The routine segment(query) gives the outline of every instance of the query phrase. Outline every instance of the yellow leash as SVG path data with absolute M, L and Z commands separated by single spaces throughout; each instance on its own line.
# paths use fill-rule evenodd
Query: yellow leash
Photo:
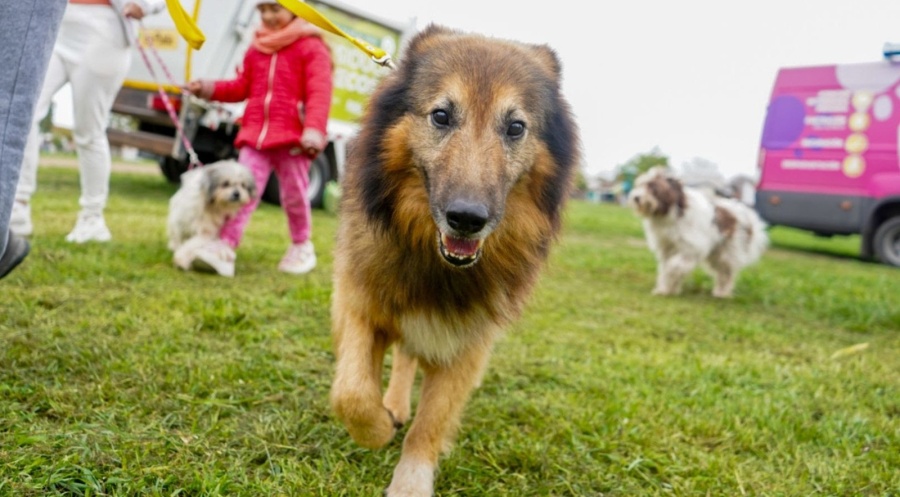
M 179 0 L 166 0 L 168 11 L 175 24 L 177 30 L 193 50 L 199 50 L 202 46 L 205 40 L 205 36 L 199 28 L 193 18 L 187 14 Z
M 351 36 L 344 32 L 325 17 L 308 4 L 298 0 L 277 0 L 278 3 L 299 17 L 324 30 L 344 38 L 361 50 L 366 53 L 377 63 L 381 65 L 393 68 L 393 64 L 390 55 L 382 49 L 373 46 L 360 39 Z
M 299 0 L 277 0 L 279 4 L 298 16 L 324 30 L 344 38 L 371 57 L 378 64 L 392 68 L 394 67 L 391 57 L 386 51 L 373 46 L 358 38 L 350 36 L 309 5 Z M 166 0 L 169 13 L 175 23 L 177 31 L 193 49 L 199 50 L 205 41 L 205 37 L 193 18 L 185 11 L 179 0 Z

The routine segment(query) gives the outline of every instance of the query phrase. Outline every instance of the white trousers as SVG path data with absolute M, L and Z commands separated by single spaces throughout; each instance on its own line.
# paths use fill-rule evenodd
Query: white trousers
M 73 135 L 77 150 L 81 187 L 80 205 L 83 213 L 101 214 L 108 199 L 111 160 L 106 131 L 113 102 L 124 80 L 131 63 L 131 53 L 117 13 L 108 6 L 68 3 L 37 104 L 23 159 L 23 164 L 16 193 L 16 200 L 27 203 L 37 188 L 37 170 L 40 144 L 38 123 L 48 112 L 54 96 L 66 83 L 71 83 L 73 110 Z

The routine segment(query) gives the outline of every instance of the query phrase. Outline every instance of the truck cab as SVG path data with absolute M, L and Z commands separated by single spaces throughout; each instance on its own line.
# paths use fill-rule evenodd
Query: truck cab
M 177 182 L 190 165 L 190 159 L 160 91 L 166 95 L 187 138 L 203 164 L 238 156 L 232 144 L 239 128 L 244 105 L 207 102 L 182 94 L 179 86 L 193 79 L 229 79 L 234 77 L 241 64 L 258 22 L 255 3 L 241 0 L 219 0 L 203 2 L 199 0 L 182 0 L 185 10 L 193 15 L 206 37 L 205 45 L 198 51 L 191 50 L 177 32 L 171 17 L 163 15 L 150 16 L 144 19 L 139 40 L 143 53 L 135 53 L 130 70 L 113 106 L 113 113 L 129 118 L 130 125 L 107 129 L 111 145 L 134 147 L 158 160 L 162 173 L 169 181 Z M 314 207 L 322 207 L 326 183 L 341 177 L 347 143 L 355 134 L 366 103 L 379 80 L 390 70 L 375 63 L 364 53 L 343 38 L 326 32 L 324 38 L 332 52 L 334 92 L 327 130 L 329 145 L 310 167 L 310 197 Z M 403 23 L 385 19 L 335 0 L 309 0 L 309 4 L 343 31 L 385 51 L 395 60 L 406 40 L 415 30 L 415 19 Z M 263 194 L 263 200 L 277 204 L 279 200 L 277 180 L 273 175 Z
M 767 109 L 758 160 L 760 172 L 755 205 L 762 217 L 770 224 L 802 229 L 824 236 L 860 234 L 861 238 L 861 256 L 900 267 L 900 150 L 897 145 L 900 134 L 900 65 L 885 53 L 885 60 L 870 63 L 784 68 L 778 71 Z

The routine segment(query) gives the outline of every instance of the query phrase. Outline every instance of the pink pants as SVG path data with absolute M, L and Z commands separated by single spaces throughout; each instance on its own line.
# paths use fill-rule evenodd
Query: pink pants
M 267 150 L 257 150 L 250 147 L 244 147 L 240 150 L 238 161 L 250 169 L 256 181 L 258 190 L 256 197 L 235 216 L 224 224 L 220 232 L 220 238 L 232 248 L 237 248 L 240 242 L 251 215 L 257 207 L 270 175 L 274 171 L 279 182 L 281 205 L 287 216 L 288 226 L 293 244 L 299 244 L 309 240 L 312 226 L 310 198 L 308 194 L 310 159 L 301 153 L 299 147 L 289 147 Z

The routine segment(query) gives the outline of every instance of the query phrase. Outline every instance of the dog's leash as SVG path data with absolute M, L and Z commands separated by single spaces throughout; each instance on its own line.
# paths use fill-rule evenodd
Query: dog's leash
M 277 0 L 278 3 L 299 17 L 324 30 L 339 36 L 345 39 L 371 57 L 373 61 L 382 66 L 395 68 L 390 56 L 385 50 L 374 46 L 358 38 L 349 35 L 334 24 L 310 5 L 299 0 Z M 179 33 L 193 49 L 200 50 L 205 40 L 205 36 L 196 24 L 196 20 L 185 11 L 179 0 L 166 0 L 167 7 L 170 15 L 174 22 Z
M 196 20 L 187 14 L 179 0 L 166 0 L 167 9 L 176 26 L 176 29 L 189 46 L 195 50 L 199 50 L 202 46 L 205 40 L 205 36 L 196 24 Z
M 167 111 L 176 128 L 176 132 L 179 137 L 190 159 L 188 170 L 197 167 L 202 167 L 203 163 L 199 159 L 198 155 L 184 131 L 183 124 L 176 112 L 169 96 L 166 92 L 149 58 L 143 45 L 140 40 L 135 40 L 136 45 L 149 72 L 156 83 L 158 92 Z M 183 87 L 174 81 L 174 78 L 153 44 L 149 36 L 144 36 L 143 39 L 147 46 L 154 55 L 158 63 L 168 80 L 170 85 L 178 88 L 182 95 L 183 102 L 189 102 L 192 97 Z M 141 30 L 143 30 L 143 25 L 141 22 Z
M 324 30 L 339 36 L 345 39 L 371 57 L 373 61 L 382 66 L 388 67 L 393 69 L 394 65 L 389 54 L 385 50 L 373 46 L 358 38 L 351 36 L 332 23 L 332 22 L 308 4 L 300 0 L 277 0 L 279 4 L 297 16 Z

